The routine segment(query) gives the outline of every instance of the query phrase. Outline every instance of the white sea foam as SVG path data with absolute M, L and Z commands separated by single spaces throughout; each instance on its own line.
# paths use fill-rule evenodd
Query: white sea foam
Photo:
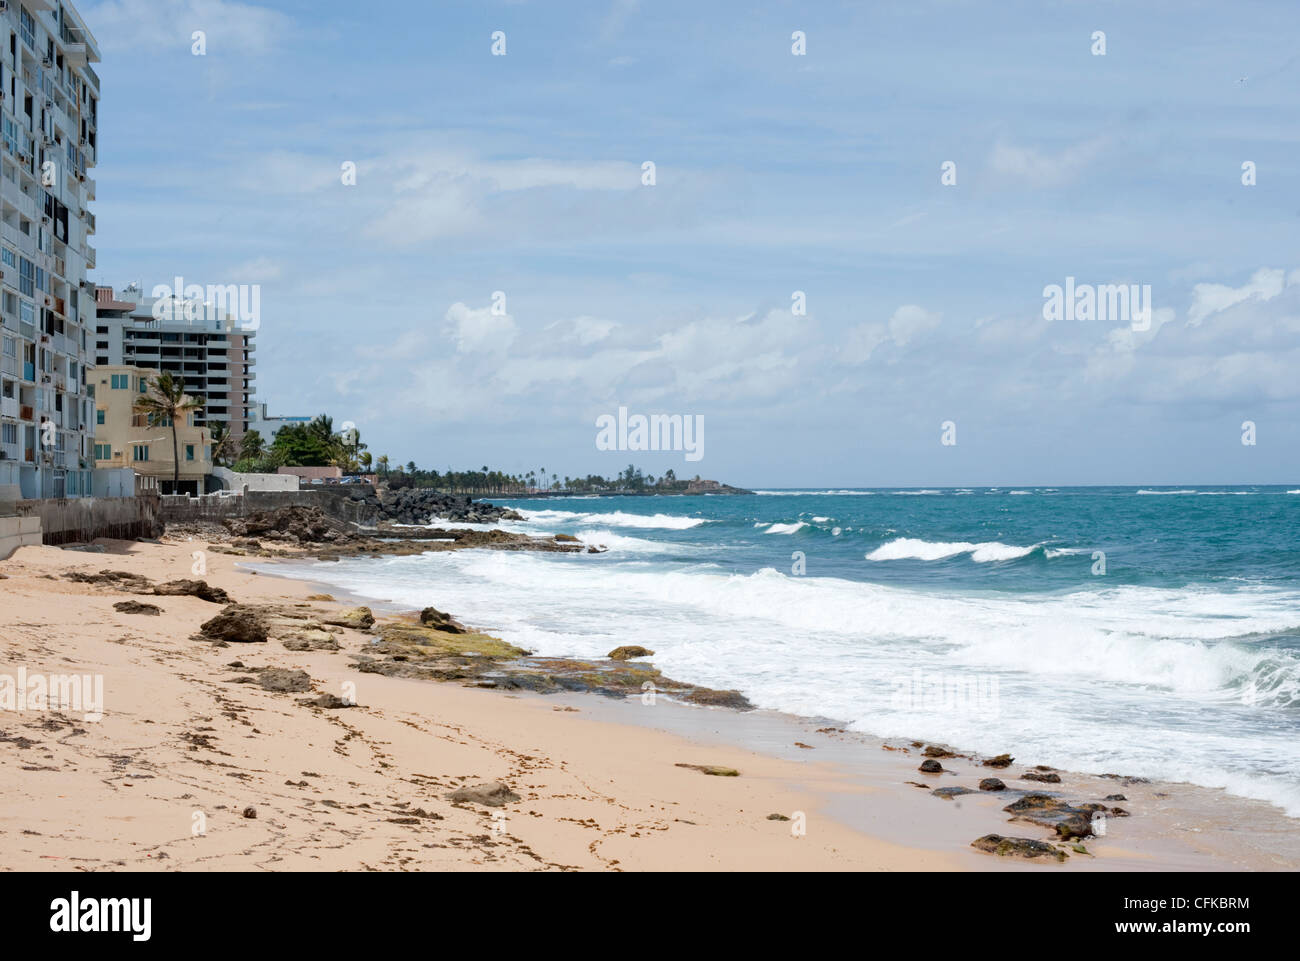
M 809 716 L 838 718 L 872 734 L 940 739 L 978 751 L 1010 752 L 1062 767 L 1186 780 L 1272 801 L 1300 817 L 1300 761 L 1293 750 L 1294 725 L 1269 722 L 1300 703 L 1300 660 L 1271 637 L 1300 627 L 1300 592 L 1275 588 L 1171 589 L 1095 584 L 1067 594 L 927 591 L 828 578 L 789 576 L 770 569 L 743 576 L 708 565 L 664 565 L 649 554 L 620 563 L 576 563 L 573 557 L 511 552 L 459 551 L 281 569 L 415 609 L 433 604 L 508 641 L 548 655 L 600 656 L 615 646 L 655 639 L 656 666 L 682 681 L 742 690 L 759 706 Z M 927 713 L 890 707 L 891 685 L 917 669 L 999 679 L 1002 710 L 991 715 Z M 1245 683 L 1257 685 L 1257 694 L 1244 703 L 1239 693 Z M 618 533 L 595 529 L 592 540 Z
M 764 532 L 766 534 L 793 534 L 809 525 L 804 522 L 796 522 L 787 524 L 775 523 L 771 524 Z
M 777 490 L 758 490 L 753 493 L 764 496 L 869 496 L 874 495 L 876 491 L 841 489 L 839 490 L 822 490 L 818 491 L 798 490 L 783 491 Z
M 680 530 L 693 528 L 707 523 L 707 519 L 659 513 L 652 515 L 644 515 L 618 511 L 610 513 L 582 513 L 558 510 L 530 511 L 524 515 L 530 523 L 557 524 L 605 525 L 618 527 L 671 529 Z
M 910 538 L 899 538 L 882 545 L 866 555 L 866 559 L 872 561 L 886 561 L 908 559 L 916 559 L 929 561 L 938 560 L 963 554 L 970 554 L 973 561 L 980 563 L 1009 560 L 1025 556 L 1033 552 L 1037 546 L 1023 547 L 994 542 L 973 543 L 967 542 L 932 542 Z

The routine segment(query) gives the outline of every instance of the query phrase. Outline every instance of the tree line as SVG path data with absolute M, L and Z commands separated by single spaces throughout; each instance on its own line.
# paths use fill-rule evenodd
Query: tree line
M 431 488 L 448 493 L 502 496 L 537 491 L 583 493 L 616 492 L 684 492 L 691 480 L 678 478 L 672 468 L 657 478 L 630 464 L 618 474 L 608 478 L 600 475 L 562 476 L 542 468 L 521 473 L 509 473 L 483 466 L 476 470 L 438 470 L 418 467 L 414 461 L 393 465 L 387 454 L 373 457 L 356 429 L 335 430 L 332 418 L 322 413 L 307 423 L 288 424 L 278 430 L 269 444 L 256 429 L 247 431 L 240 441 L 219 430 L 223 425 L 213 426 L 213 463 L 246 473 L 274 473 L 282 466 L 338 466 L 346 474 L 375 474 L 391 488 Z

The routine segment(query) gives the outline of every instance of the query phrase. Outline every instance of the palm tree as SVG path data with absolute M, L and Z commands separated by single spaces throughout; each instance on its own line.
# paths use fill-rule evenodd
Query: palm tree
M 232 464 L 240 458 L 239 450 L 240 446 L 230 432 L 228 425 L 222 422 L 215 422 L 211 428 L 211 460 L 214 466 L 225 466 L 227 462 Z
M 261 458 L 266 452 L 265 442 L 260 432 L 255 429 L 249 429 L 243 436 L 240 446 L 239 458 L 254 460 Z
M 186 418 L 189 413 L 203 409 L 205 402 L 203 398 L 198 396 L 191 397 L 185 394 L 183 378 L 174 378 L 172 374 L 164 371 L 148 384 L 146 393 L 137 398 L 133 406 L 135 410 L 145 414 L 150 427 L 170 425 L 173 440 L 174 472 L 172 493 L 176 493 L 179 485 L 179 449 L 177 420 Z
M 389 470 L 389 458 L 386 454 L 380 456 L 377 461 L 378 468 L 381 475 L 386 477 Z

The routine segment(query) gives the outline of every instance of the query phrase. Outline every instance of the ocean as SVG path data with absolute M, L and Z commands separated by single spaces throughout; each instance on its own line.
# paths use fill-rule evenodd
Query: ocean
M 1283 487 L 1188 487 L 1173 488 L 1027 488 L 764 490 L 748 496 L 592 497 L 502 500 L 529 518 L 503 527 L 535 534 L 567 533 L 609 550 L 601 554 L 506 553 L 475 550 L 275 568 L 411 608 L 431 605 L 541 655 L 603 656 L 615 646 L 637 644 L 655 650 L 654 664 L 674 679 L 744 692 L 757 707 L 830 721 L 875 736 L 916 738 L 1064 769 L 1189 782 L 1272 803 L 1300 818 L 1300 490 Z

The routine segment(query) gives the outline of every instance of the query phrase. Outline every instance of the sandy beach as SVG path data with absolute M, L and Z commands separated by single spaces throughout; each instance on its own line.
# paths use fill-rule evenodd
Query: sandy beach
M 224 605 L 192 596 L 140 596 L 112 584 L 69 581 L 70 572 L 123 571 L 160 583 L 190 577 L 199 542 L 101 542 L 103 553 L 26 546 L 1 563 L 0 675 L 100 675 L 103 683 L 102 720 L 87 720 L 77 711 L 38 709 L 0 711 L 0 753 L 8 773 L 0 830 L 10 870 L 871 870 L 1295 870 L 1300 864 L 1292 823 L 1275 808 L 1206 789 L 1060 774 L 1061 783 L 1023 784 L 1021 764 L 993 771 L 976 758 L 944 758 L 942 775 L 920 774 L 921 745 L 873 741 L 826 724 L 777 714 L 575 694 L 539 695 L 357 672 L 353 657 L 375 640 L 367 631 L 334 625 L 327 629 L 339 649 L 290 650 L 275 636 L 264 642 L 215 645 L 197 633 Z M 1050 841 L 1052 831 L 1024 822 L 1009 824 L 1003 805 L 1038 786 L 1079 804 L 1122 793 L 1125 815 L 1109 818 L 1107 836 L 1060 847 L 1065 859 L 995 857 L 969 845 L 986 834 Z M 322 599 L 320 586 L 250 571 L 244 559 L 207 551 L 202 579 L 242 603 L 275 603 L 326 625 L 352 603 Z M 938 797 L 932 787 L 974 787 L 995 774 L 1012 790 Z M 456 800 L 453 792 L 499 782 L 509 793 Z M 264 681 L 305 670 L 308 690 Z M 132 601 L 154 605 L 159 613 L 128 613 L 113 606 Z M 349 707 L 322 707 L 316 700 L 328 694 L 356 701 Z M 732 768 L 739 776 L 712 776 L 697 768 Z

